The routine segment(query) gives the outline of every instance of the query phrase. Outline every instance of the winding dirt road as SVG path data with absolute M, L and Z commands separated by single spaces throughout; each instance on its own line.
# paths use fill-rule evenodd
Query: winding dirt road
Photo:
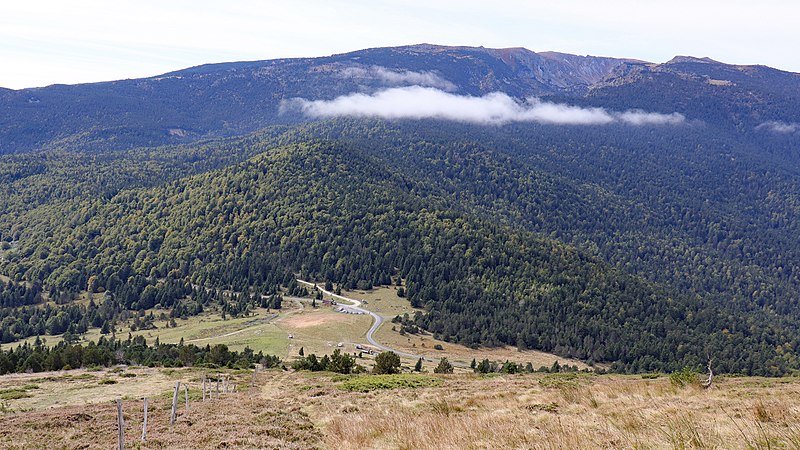
M 313 283 L 298 279 L 296 280 L 300 283 L 315 288 L 325 295 L 347 303 L 345 307 L 356 312 L 369 315 L 374 319 L 372 325 L 366 334 L 366 338 L 369 344 L 383 351 L 390 351 L 400 356 L 415 359 L 421 358 L 425 361 L 432 362 L 438 362 L 438 359 L 410 353 L 388 347 L 375 340 L 374 334 L 383 323 L 385 319 L 378 314 L 361 307 L 362 303 L 358 300 L 333 293 Z M 454 361 L 449 361 L 454 366 L 464 368 L 469 368 L 467 364 Z

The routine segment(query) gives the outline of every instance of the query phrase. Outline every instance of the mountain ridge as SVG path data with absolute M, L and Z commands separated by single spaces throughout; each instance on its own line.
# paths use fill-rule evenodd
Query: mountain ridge
M 497 91 L 518 99 L 537 97 L 570 104 L 578 103 L 623 111 L 634 108 L 669 113 L 677 112 L 693 120 L 710 112 L 717 125 L 752 129 L 765 121 L 791 122 L 800 90 L 800 75 L 757 66 L 730 66 L 693 58 L 673 59 L 673 63 L 655 64 L 629 59 L 573 55 L 554 52 L 537 53 L 523 48 L 496 49 L 419 44 L 408 46 L 374 48 L 316 58 L 290 58 L 200 65 L 147 78 L 74 85 L 57 85 L 19 90 L 0 90 L 0 154 L 26 152 L 43 148 L 79 148 L 99 151 L 192 142 L 203 139 L 242 135 L 274 124 L 290 124 L 308 120 L 302 116 L 281 114 L 281 101 L 297 97 L 325 101 L 344 95 L 423 83 L 461 96 L 481 96 Z M 712 110 L 700 109 L 693 99 L 702 95 L 719 104 Z M 750 101 L 756 102 L 758 111 L 751 115 Z M 760 101 L 761 96 L 777 107 Z

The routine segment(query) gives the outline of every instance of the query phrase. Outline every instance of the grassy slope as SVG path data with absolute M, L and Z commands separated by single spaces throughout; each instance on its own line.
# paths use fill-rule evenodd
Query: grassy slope
M 110 387 L 151 396 L 149 440 L 139 448 L 312 448 L 317 447 L 343 449 L 378 448 L 450 449 L 475 448 L 797 448 L 800 443 L 800 409 L 795 400 L 800 390 L 799 379 L 718 378 L 712 390 L 673 387 L 667 378 L 646 379 L 636 376 L 509 375 L 482 378 L 471 374 L 374 377 L 275 371 L 261 372 L 256 387 L 249 389 L 249 373 L 230 374 L 240 382 L 241 392 L 224 396 L 212 403 L 199 401 L 196 390 L 188 414 L 181 408 L 175 427 L 169 427 L 169 386 L 176 378 L 196 383 L 200 372 L 186 369 L 166 373 L 155 371 L 163 386 L 144 376 L 124 378 L 112 373 L 94 373 L 99 377 L 116 377 L 120 382 Z M 110 448 L 115 441 L 116 425 L 113 403 L 108 399 L 91 406 L 79 404 L 0 415 L 0 446 L 8 448 L 43 448 L 66 442 L 80 448 Z M 127 445 L 132 447 L 138 439 L 141 422 L 141 400 L 125 399 Z M 40 388 L 31 390 L 34 399 L 53 387 L 67 383 L 57 377 L 51 382 L 33 374 L 2 379 L 3 388 L 35 382 Z M 400 387 L 367 391 L 342 389 L 348 385 L 370 386 L 380 383 Z M 8 401 L 11 408 L 30 399 Z M 64 398 L 67 403 L 79 397 L 74 393 Z
M 251 374 L 228 374 L 231 380 L 239 383 L 240 392 L 222 395 L 218 400 L 203 403 L 198 387 L 201 371 L 192 369 L 170 370 L 135 369 L 127 372 L 138 374 L 136 378 L 126 378 L 107 372 L 89 373 L 98 377 L 117 379 L 117 384 L 101 387 L 113 393 L 104 397 L 96 396 L 94 404 L 88 405 L 81 403 L 80 393 L 93 393 L 101 389 L 93 386 L 97 381 L 84 379 L 71 388 L 65 388 L 65 374 L 54 373 L 50 382 L 39 374 L 16 377 L 16 383 L 36 382 L 39 388 L 34 390 L 34 397 L 24 400 L 33 401 L 40 391 L 45 392 L 55 389 L 64 390 L 62 400 L 68 406 L 7 413 L 0 415 L 0 447 L 9 449 L 58 448 L 106 449 L 114 447 L 117 441 L 117 416 L 113 398 L 124 397 L 126 448 L 160 449 L 169 448 L 213 449 L 220 448 L 317 448 L 320 444 L 320 434 L 312 425 L 307 415 L 289 403 L 276 401 L 262 396 L 243 393 L 251 378 Z M 169 426 L 171 391 L 176 379 L 190 384 L 190 409 L 185 411 L 182 395 L 175 426 Z M 146 443 L 140 443 L 142 420 L 142 396 L 149 396 L 148 433 Z M 10 384 L 10 378 L 4 378 L 0 383 L 4 386 Z M 19 408 L 16 403 L 9 402 L 15 410 Z
M 184 320 L 176 319 L 176 327 L 168 328 L 168 321 L 155 320 L 155 329 L 131 331 L 128 324 L 118 328 L 116 336 L 126 338 L 129 332 L 133 336 L 143 336 L 151 343 L 157 338 L 164 343 L 177 343 L 183 338 L 184 342 L 199 345 L 225 344 L 231 349 L 239 351 L 248 346 L 252 348 L 281 356 L 285 355 L 288 344 L 287 334 L 275 325 L 274 313 L 263 309 L 257 309 L 252 316 L 223 320 L 217 313 L 205 313 L 198 316 L 192 316 Z M 99 328 L 93 328 L 82 337 L 86 341 L 96 341 L 101 336 Z M 4 349 L 15 348 L 24 343 L 34 343 L 36 336 L 21 341 L 4 345 Z M 61 335 L 42 336 L 48 345 L 54 345 L 61 341 Z M 155 311 L 156 316 L 165 311 Z

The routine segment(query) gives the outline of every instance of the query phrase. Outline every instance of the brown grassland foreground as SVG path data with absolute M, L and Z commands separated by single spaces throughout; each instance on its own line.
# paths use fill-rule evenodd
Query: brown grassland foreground
M 50 373 L 0 378 L 0 397 L 5 393 L 0 421 L 0 449 L 111 449 L 116 445 L 117 428 L 112 389 L 91 404 L 82 391 L 113 388 L 124 397 L 126 448 L 159 449 L 288 448 L 364 449 L 369 448 L 417 449 L 524 448 L 800 448 L 800 378 L 769 379 L 717 377 L 712 388 L 674 386 L 667 377 L 573 374 L 527 374 L 480 376 L 469 373 L 446 375 L 343 375 L 275 370 L 259 373 L 255 387 L 250 387 L 253 372 L 228 373 L 241 384 L 239 391 L 202 403 L 197 383 L 204 372 L 199 369 L 131 369 L 120 371 Z M 191 385 L 189 412 L 185 411 L 182 396 L 176 425 L 169 426 L 171 387 L 179 379 Z M 150 396 L 148 440 L 141 443 L 142 395 Z M 36 399 L 57 395 L 61 404 Z M 113 378 L 115 384 L 100 381 Z

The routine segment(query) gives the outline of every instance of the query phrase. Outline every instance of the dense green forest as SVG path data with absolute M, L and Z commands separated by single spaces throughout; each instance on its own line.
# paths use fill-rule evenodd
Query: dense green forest
M 768 205 L 754 205 L 748 218 L 730 207 L 756 201 L 763 192 L 731 192 L 739 184 L 703 176 L 705 167 L 690 168 L 712 157 L 699 158 L 691 136 L 652 134 L 650 151 L 639 150 L 632 168 L 630 133 L 588 132 L 565 143 L 551 128 L 510 127 L 478 133 L 456 125 L 426 127 L 408 123 L 340 121 L 289 130 L 271 130 L 241 139 L 161 149 L 161 161 L 136 162 L 145 150 L 122 152 L 99 159 L 78 153 L 18 155 L 7 159 L 46 158 L 38 169 L 28 164 L 4 165 L 9 178 L 2 231 L 2 272 L 30 283 L 35 295 L 11 283 L 4 291 L 20 291 L 4 319 L 4 341 L 59 330 L 74 333 L 125 317 L 138 317 L 154 305 L 172 309 L 172 316 L 192 315 L 209 306 L 238 315 L 257 305 L 269 306 L 280 290 L 296 290 L 295 276 L 330 281 L 346 288 L 366 288 L 404 277 L 410 302 L 426 309 L 413 323 L 441 338 L 473 346 L 510 344 L 613 365 L 621 371 L 672 370 L 713 357 L 718 370 L 773 375 L 797 369 L 798 330 L 796 304 L 788 293 L 796 286 L 796 245 L 789 240 L 793 220 L 778 221 L 760 235 L 762 217 L 779 220 Z M 766 186 L 787 214 L 792 214 L 792 174 L 737 147 L 724 150 L 746 161 L 745 170 L 775 173 Z M 106 291 L 104 304 L 81 307 L 67 303 L 78 290 Z M 666 170 L 652 171 L 666 146 L 684 150 Z M 37 306 L 38 289 L 68 304 Z M 705 201 L 702 181 L 713 183 L 705 188 L 716 202 Z M 223 297 L 216 289 L 239 293 L 235 298 Z M 128 166 L 128 178 L 110 175 Z M 662 208 L 679 208 L 678 216 Z M 602 148 L 588 144 L 602 140 Z
M 775 142 L 748 143 L 722 136 L 709 143 L 707 129 L 653 130 L 632 128 L 564 130 L 557 127 L 511 126 L 495 130 L 456 125 L 434 128 L 408 122 L 380 133 L 355 126 L 345 128 L 327 127 L 317 131 L 328 138 L 356 140 L 358 147 L 392 165 L 393 170 L 423 179 L 448 193 L 457 207 L 566 241 L 589 251 L 627 272 L 678 288 L 688 295 L 711 295 L 727 303 L 736 302 L 743 310 L 766 306 L 780 314 L 797 313 L 796 293 L 800 284 L 800 248 L 795 237 L 800 234 L 800 152 Z

